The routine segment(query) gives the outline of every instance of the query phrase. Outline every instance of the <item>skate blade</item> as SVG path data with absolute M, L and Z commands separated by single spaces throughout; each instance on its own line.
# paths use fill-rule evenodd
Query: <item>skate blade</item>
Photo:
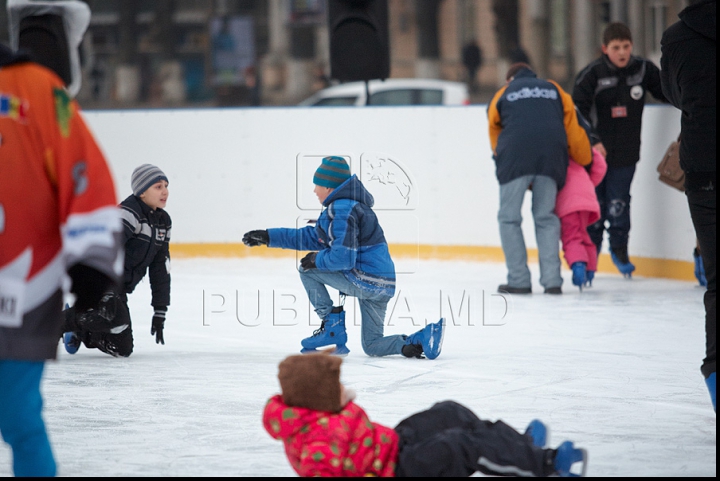
M 586 477 L 588 461 L 588 453 L 586 449 L 582 448 L 578 448 L 582 455 L 580 470 L 579 474 L 577 471 L 569 473 L 569 477 Z
M 346 346 L 338 346 L 330 353 L 337 356 L 344 357 L 348 355 L 350 351 L 349 350 Z
M 580 449 L 582 453 L 583 460 L 582 461 L 582 468 L 580 474 L 577 476 L 581 477 L 585 477 L 587 472 L 588 458 L 588 453 L 586 449 L 582 448 L 580 448 Z
M 438 324 L 441 332 L 439 340 L 437 342 L 437 346 L 430 346 L 429 352 L 424 353 L 427 359 L 433 360 L 437 358 L 441 354 L 442 346 L 444 340 L 445 330 L 446 325 L 445 318 L 441 318 L 436 324 Z
M 299 352 L 302 354 L 315 354 L 320 353 L 324 354 L 335 355 L 339 357 L 344 357 L 348 355 L 350 351 L 346 346 L 337 347 L 326 349 L 304 348 Z

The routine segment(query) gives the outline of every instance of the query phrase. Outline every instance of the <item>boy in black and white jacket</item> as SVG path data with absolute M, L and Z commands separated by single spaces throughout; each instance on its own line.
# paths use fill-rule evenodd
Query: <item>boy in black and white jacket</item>
M 71 354 L 77 352 L 81 343 L 90 348 L 97 348 L 115 357 L 129 357 L 133 350 L 133 336 L 127 296 L 132 293 L 139 282 L 149 273 L 154 311 L 150 333 L 156 337 L 156 343 L 164 344 L 164 320 L 170 301 L 170 264 L 169 245 L 172 221 L 168 213 L 164 210 L 168 196 L 168 178 L 158 167 L 145 163 L 134 170 L 131 180 L 133 193 L 120 203 L 125 259 L 122 285 L 106 293 L 96 308 L 77 313 L 74 308 L 66 309 L 63 339 L 67 351 Z

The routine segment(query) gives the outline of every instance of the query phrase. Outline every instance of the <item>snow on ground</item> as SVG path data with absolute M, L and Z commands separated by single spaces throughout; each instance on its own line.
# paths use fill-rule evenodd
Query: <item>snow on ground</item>
M 506 279 L 503 264 L 421 260 L 398 280 L 398 292 L 388 308 L 386 334 L 411 333 L 443 316 L 449 319 L 442 354 L 436 361 L 392 357 L 370 358 L 361 351 L 359 322 L 350 297 L 346 304 L 350 353 L 343 364 L 342 381 L 358 392 L 357 401 L 374 421 L 391 426 L 440 400 L 453 399 L 466 405 L 484 419 L 501 419 L 521 431 L 535 417 L 550 425 L 552 447 L 567 439 L 589 450 L 588 476 L 716 476 L 716 419 L 699 368 L 705 345 L 702 288 L 689 282 L 598 274 L 593 287 L 580 292 L 570 284 L 570 271 L 565 271 L 564 296 L 545 296 L 536 282 L 532 296 L 500 296 L 495 288 Z M 72 357 L 59 345 L 59 361 L 48 363 L 43 385 L 46 421 L 62 476 L 293 476 L 280 442 L 271 439 L 260 424 L 265 401 L 278 390 L 277 365 L 285 356 L 299 352 L 300 340 L 319 326 L 301 286 L 293 259 L 180 259 L 173 262 L 172 304 L 166 325 L 166 346 L 156 345 L 149 331 L 152 312 L 148 280 L 144 280 L 130 298 L 135 334 L 135 353 L 128 359 L 117 359 L 83 347 Z M 0 443 L 0 476 L 12 474 L 10 450 Z

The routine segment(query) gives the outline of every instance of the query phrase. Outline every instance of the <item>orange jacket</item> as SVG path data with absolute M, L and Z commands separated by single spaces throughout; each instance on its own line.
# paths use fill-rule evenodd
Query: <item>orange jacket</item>
M 121 226 L 113 180 L 105 159 L 83 119 L 77 103 L 69 97 L 61 80 L 50 70 L 31 62 L 13 62 L 12 55 L 5 46 L 0 52 L 0 293 L 5 309 L 0 311 L 0 359 L 38 360 L 55 358 L 61 327 L 62 292 L 60 284 L 67 268 L 79 262 L 96 269 L 111 278 L 119 277 L 122 253 L 118 243 Z

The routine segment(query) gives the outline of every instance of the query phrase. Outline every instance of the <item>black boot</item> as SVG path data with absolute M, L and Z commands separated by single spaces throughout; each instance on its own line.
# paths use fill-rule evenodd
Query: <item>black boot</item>
M 77 331 L 78 329 L 76 320 L 75 309 L 74 307 L 69 307 L 66 303 L 66 307 L 63 312 L 64 318 L 62 333 L 69 332 Z
M 424 357 L 422 356 L 423 352 L 423 347 L 419 344 L 407 344 L 402 347 L 402 355 L 408 358 L 412 358 L 423 359 Z

